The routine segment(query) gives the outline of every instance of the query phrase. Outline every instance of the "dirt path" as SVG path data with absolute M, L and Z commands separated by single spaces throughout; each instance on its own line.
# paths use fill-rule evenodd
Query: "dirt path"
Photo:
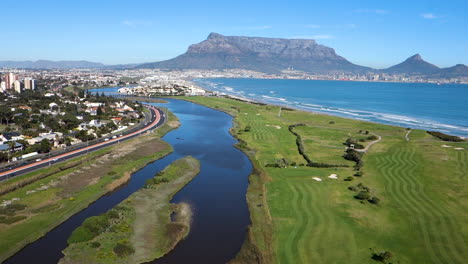
M 412 130 L 411 129 L 409 130 L 408 131 L 405 135 L 405 137 L 406 141 L 410 141 L 409 134 L 410 134 Z
M 382 139 L 382 137 L 376 134 L 372 133 L 371 134 L 376 136 L 379 138 L 376 140 L 371 142 L 363 149 L 355 149 L 356 151 L 365 153 L 369 150 L 371 146 L 381 141 Z

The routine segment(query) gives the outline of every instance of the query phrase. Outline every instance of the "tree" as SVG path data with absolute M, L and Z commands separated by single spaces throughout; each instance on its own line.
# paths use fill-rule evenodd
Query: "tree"
M 10 152 L 14 152 L 14 149 L 16 145 L 16 142 L 14 141 L 10 141 L 6 144 L 8 144 L 9 150 Z
M 49 140 L 48 139 L 45 139 L 41 140 L 39 147 L 39 152 L 43 153 L 47 153 L 50 152 L 52 146 Z
M 101 107 L 102 106 L 98 106 L 98 107 L 96 112 L 97 116 L 102 116 L 103 115 L 103 111 Z
M 85 98 L 85 90 L 80 89 L 78 93 L 78 96 L 81 98 Z

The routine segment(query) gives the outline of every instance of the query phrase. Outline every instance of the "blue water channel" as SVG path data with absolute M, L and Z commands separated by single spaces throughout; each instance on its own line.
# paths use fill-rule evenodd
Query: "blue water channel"
M 248 184 L 248 176 L 252 170 L 252 166 L 247 156 L 233 146 L 237 141 L 229 134 L 229 130 L 232 125 L 232 117 L 222 112 L 192 103 L 187 101 L 168 99 L 168 104 L 160 104 L 167 108 L 178 117 L 182 125 L 162 138 L 173 146 L 174 152 L 167 156 L 150 164 L 133 174 L 129 183 L 117 190 L 102 197 L 85 209 L 73 216 L 38 240 L 30 244 L 4 263 L 57 263 L 63 255 L 61 251 L 67 247 L 66 242 L 72 231 L 80 225 L 86 218 L 104 213 L 116 205 L 143 186 L 146 180 L 150 178 L 174 161 L 185 156 L 190 155 L 201 161 L 201 171 L 193 180 L 174 196 L 172 202 L 186 202 L 190 204 L 193 210 L 193 220 L 190 233 L 187 238 L 179 243 L 174 250 L 154 263 L 225 263 L 234 257 L 240 249 L 246 234 L 246 230 L 249 223 L 249 214 L 245 196 Z

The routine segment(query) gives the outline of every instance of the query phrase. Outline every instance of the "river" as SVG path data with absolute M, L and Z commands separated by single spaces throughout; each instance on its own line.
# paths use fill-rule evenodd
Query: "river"
M 201 171 L 193 180 L 174 196 L 172 202 L 186 202 L 190 204 L 193 210 L 193 220 L 190 232 L 186 239 L 180 242 L 172 252 L 153 263 L 225 263 L 234 257 L 238 253 L 245 238 L 247 227 L 249 223 L 249 214 L 245 196 L 248 184 L 248 176 L 252 170 L 252 166 L 247 156 L 233 146 L 237 141 L 228 133 L 233 121 L 232 117 L 222 112 L 189 102 L 179 100 L 167 99 L 168 103 L 162 105 L 174 113 L 179 119 L 182 125 L 162 138 L 173 146 L 174 152 L 167 156 L 148 165 L 132 175 L 131 179 L 126 185 L 111 193 L 102 197 L 85 209 L 76 214 L 38 240 L 30 244 L 9 259 L 4 263 L 57 263 L 63 255 L 61 251 L 67 246 L 66 242 L 72 231 L 80 225 L 86 218 L 104 213 L 116 205 L 143 186 L 145 181 L 174 161 L 185 156 L 190 155 L 200 160 L 201 164 Z M 114 89 L 98 89 L 106 92 Z

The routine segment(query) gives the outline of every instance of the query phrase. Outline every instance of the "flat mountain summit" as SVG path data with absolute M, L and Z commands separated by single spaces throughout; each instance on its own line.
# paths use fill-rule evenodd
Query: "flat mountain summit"
M 353 64 L 344 58 L 336 54 L 335 50 L 329 47 L 323 45 L 317 44 L 315 40 L 307 39 L 291 39 L 237 36 L 226 36 L 216 33 L 211 33 L 205 41 L 189 46 L 187 52 L 173 59 L 159 62 L 140 65 L 139 68 L 195 69 L 245 69 L 263 72 L 274 73 L 289 69 L 301 70 L 307 72 L 319 73 L 340 72 L 365 72 L 371 69 L 369 68 Z
M 105 65 L 101 63 L 85 61 L 51 61 L 47 60 L 31 61 L 0 61 L 0 68 L 59 69 L 87 68 L 122 69 L 162 69 L 173 70 L 196 69 L 216 70 L 231 69 L 243 69 L 267 73 L 280 73 L 286 70 L 297 70 L 313 74 L 328 74 L 339 73 L 362 74 L 366 73 L 411 76 L 422 76 L 428 78 L 451 78 L 468 77 L 468 66 L 460 64 L 451 67 L 441 68 L 424 60 L 420 54 L 415 54 L 399 64 L 380 70 L 354 64 L 336 53 L 333 48 L 319 44 L 314 39 L 294 39 L 240 36 L 226 36 L 216 33 L 210 33 L 206 40 L 189 46 L 185 53 L 172 59 L 163 61 L 139 64 Z

